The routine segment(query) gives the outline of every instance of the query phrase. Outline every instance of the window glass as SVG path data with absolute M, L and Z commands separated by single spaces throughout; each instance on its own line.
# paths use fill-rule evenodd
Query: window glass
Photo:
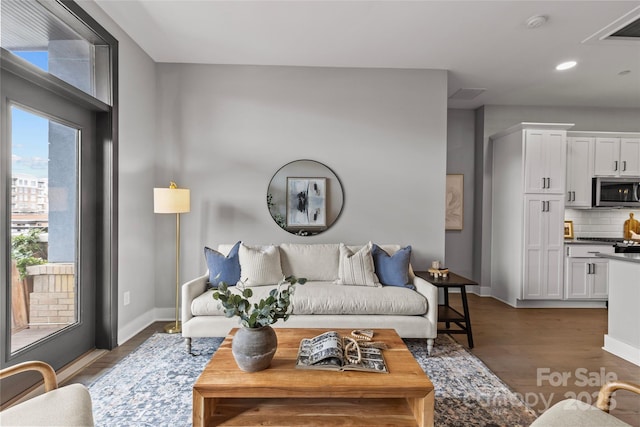
M 77 285 L 76 278 L 77 198 L 78 146 L 79 130 L 30 111 L 11 106 L 11 260 L 12 320 L 11 349 L 13 353 L 78 321 Z M 28 193 L 23 197 L 18 197 L 18 193 Z
M 1 29 L 1 46 L 8 51 L 107 104 L 112 105 L 109 88 L 105 86 L 105 82 L 111 82 L 109 71 L 110 67 L 109 61 L 104 59 L 109 57 L 109 48 L 107 43 L 87 28 L 75 22 L 73 27 L 51 13 L 46 7 L 58 6 L 56 2 L 39 2 L 35 0 L 2 0 L 1 5 L 2 24 Z

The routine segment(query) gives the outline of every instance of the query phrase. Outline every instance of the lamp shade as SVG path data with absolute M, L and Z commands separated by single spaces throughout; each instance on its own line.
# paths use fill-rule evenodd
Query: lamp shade
M 154 188 L 154 213 L 160 213 L 173 214 L 190 212 L 190 189 L 174 188 Z

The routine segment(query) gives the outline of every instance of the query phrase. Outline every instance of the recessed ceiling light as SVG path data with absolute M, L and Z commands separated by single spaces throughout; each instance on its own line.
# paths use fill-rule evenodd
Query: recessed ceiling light
M 562 71 L 570 69 L 576 66 L 578 62 L 574 61 L 566 61 L 568 62 L 564 62 L 556 66 L 556 70 Z

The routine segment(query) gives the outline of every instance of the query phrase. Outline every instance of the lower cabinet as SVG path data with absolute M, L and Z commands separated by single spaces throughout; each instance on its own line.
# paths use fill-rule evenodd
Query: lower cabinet
M 568 258 L 567 261 L 566 299 L 608 299 L 608 260 L 600 258 Z
M 597 252 L 608 253 L 613 253 L 613 246 L 602 246 L 568 245 L 565 270 L 566 274 L 565 281 L 565 299 L 604 300 L 608 299 L 608 273 L 609 263 L 607 259 L 593 256 Z

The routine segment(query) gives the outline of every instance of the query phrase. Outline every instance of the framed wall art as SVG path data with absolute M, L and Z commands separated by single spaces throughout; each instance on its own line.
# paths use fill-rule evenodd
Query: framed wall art
M 445 230 L 463 230 L 463 212 L 464 183 L 463 174 L 447 174 L 446 179 L 446 203 Z
M 320 227 L 326 227 L 326 178 L 300 177 L 287 177 L 287 202 L 286 219 L 287 227 L 299 227 L 303 228 Z
M 574 238 L 574 234 L 573 221 L 571 220 L 565 220 L 564 223 L 564 238 L 567 239 L 572 239 Z

